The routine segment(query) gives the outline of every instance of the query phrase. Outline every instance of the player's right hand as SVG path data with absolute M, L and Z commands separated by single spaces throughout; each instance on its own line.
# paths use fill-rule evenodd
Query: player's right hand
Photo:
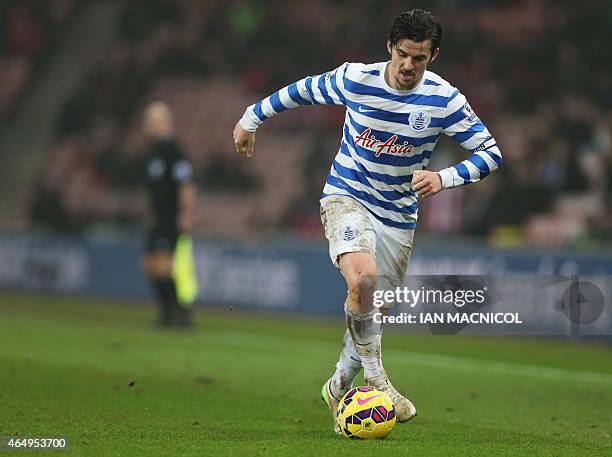
M 240 124 L 240 122 L 238 122 L 235 127 L 233 133 L 233 137 L 236 149 L 239 154 L 244 154 L 248 157 L 251 157 L 253 154 L 254 145 L 255 141 L 255 132 L 250 132 L 244 129 Z

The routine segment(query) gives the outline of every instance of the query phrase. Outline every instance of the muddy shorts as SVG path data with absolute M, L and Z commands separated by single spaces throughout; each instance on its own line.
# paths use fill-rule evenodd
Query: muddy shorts
M 321 199 L 321 219 L 325 231 L 325 235 L 329 242 L 329 254 L 334 265 L 339 268 L 338 260 L 341 254 L 353 252 L 366 252 L 375 257 L 378 275 L 386 278 L 389 283 L 399 285 L 404 279 L 411 253 L 414 231 L 387 226 L 380 221 L 360 203 L 352 197 L 332 195 Z

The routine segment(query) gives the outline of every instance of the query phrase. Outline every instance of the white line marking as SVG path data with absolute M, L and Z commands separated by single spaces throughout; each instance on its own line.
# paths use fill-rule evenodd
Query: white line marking
M 612 385 L 612 374 L 559 368 L 537 366 L 511 362 L 504 362 L 449 355 L 383 348 L 384 359 L 400 359 L 411 364 L 434 368 L 459 370 L 506 376 L 519 376 L 566 382 L 592 383 Z M 233 331 L 213 329 L 206 329 L 207 334 L 213 333 L 228 337 L 221 342 L 217 337 L 213 339 L 223 346 L 234 346 L 240 348 L 253 348 L 264 351 L 281 352 L 286 352 L 289 344 L 300 342 L 300 350 L 318 351 L 328 353 L 332 352 L 333 357 L 340 348 L 340 343 L 334 343 L 302 338 L 296 339 L 288 337 L 264 335 L 240 331 Z M 268 341 L 266 344 L 262 339 Z

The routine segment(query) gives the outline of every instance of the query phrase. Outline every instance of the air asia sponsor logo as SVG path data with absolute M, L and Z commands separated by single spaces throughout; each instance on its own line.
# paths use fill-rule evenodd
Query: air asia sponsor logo
M 401 144 L 395 144 L 398 138 L 397 134 L 392 135 L 389 139 L 383 142 L 379 140 L 373 135 L 371 135 L 371 129 L 369 128 L 355 137 L 355 144 L 360 145 L 364 148 L 374 151 L 376 157 L 380 156 L 382 153 L 395 155 L 398 154 L 408 154 L 413 151 L 414 147 L 406 141 Z

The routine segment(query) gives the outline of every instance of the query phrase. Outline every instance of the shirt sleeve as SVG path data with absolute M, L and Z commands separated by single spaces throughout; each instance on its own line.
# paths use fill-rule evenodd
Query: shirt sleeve
M 241 126 L 247 131 L 254 132 L 264 121 L 278 113 L 301 106 L 321 104 L 330 105 L 345 105 L 345 99 L 339 87 L 339 82 L 346 72 L 349 63 L 345 63 L 339 67 L 331 71 L 318 75 L 308 76 L 283 88 L 266 98 L 248 107 L 240 121 Z
M 467 159 L 457 164 L 439 171 L 442 183 L 444 189 L 461 186 L 479 181 L 501 166 L 502 162 L 502 154 L 493 137 L 471 107 L 463 94 L 456 90 L 449 99 L 446 111 L 447 114 L 443 122 L 443 132 L 456 141 L 464 148 L 472 153 Z
M 174 181 L 180 184 L 186 184 L 191 182 L 193 174 L 192 166 L 190 162 L 184 154 L 182 149 L 180 145 L 176 142 L 174 149 L 174 160 L 172 166 L 172 177 Z

